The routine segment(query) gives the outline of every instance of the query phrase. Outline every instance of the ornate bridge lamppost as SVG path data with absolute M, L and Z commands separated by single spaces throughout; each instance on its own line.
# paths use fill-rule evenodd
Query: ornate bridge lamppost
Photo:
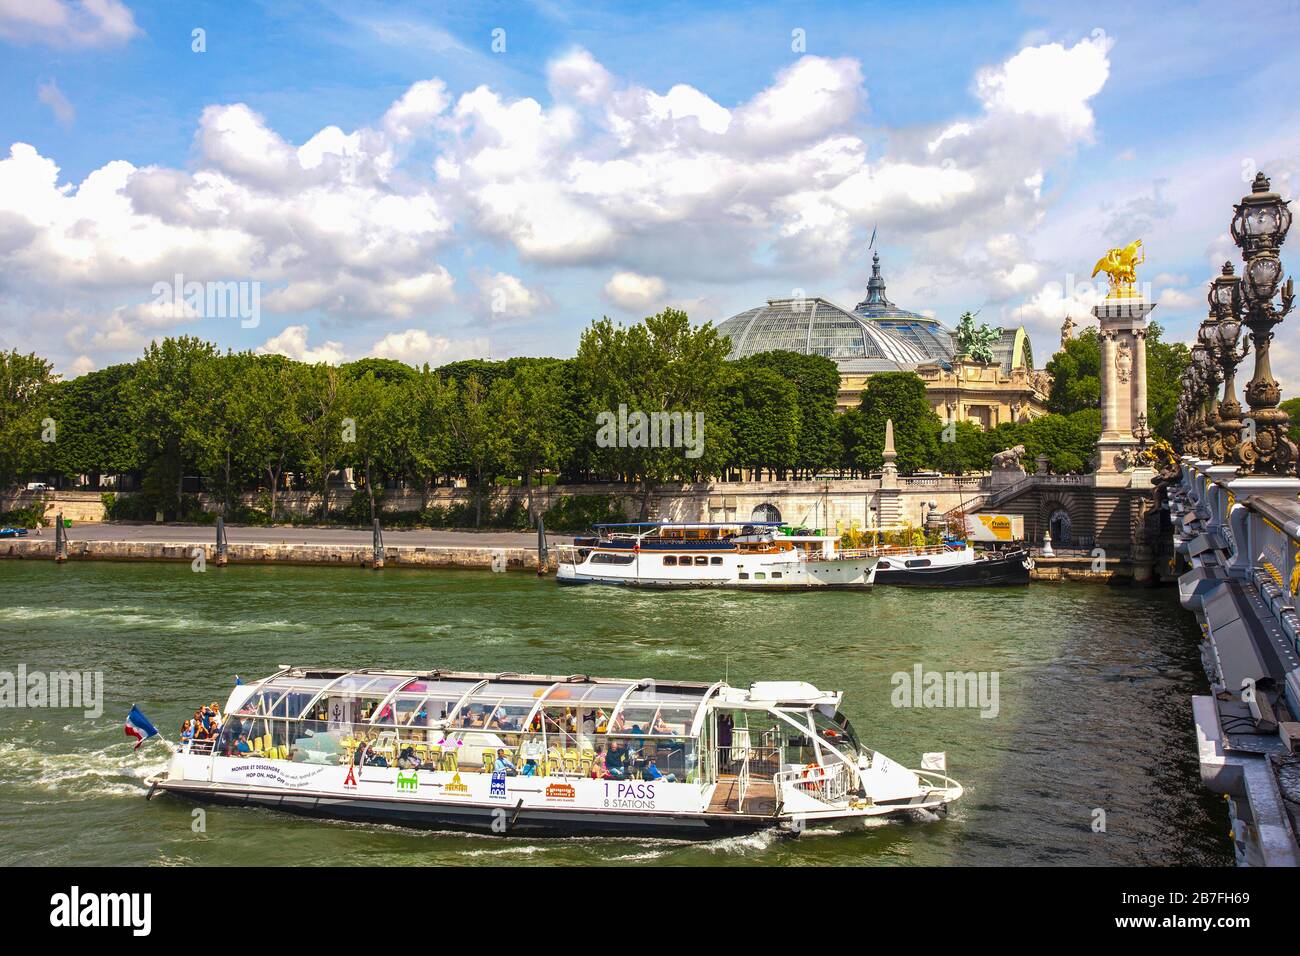
M 1236 370 L 1249 350 L 1249 340 L 1241 339 L 1240 300 L 1240 278 L 1235 275 L 1231 262 L 1225 262 L 1221 274 L 1212 281 L 1208 297 L 1214 328 L 1213 351 L 1218 363 L 1224 388 L 1222 398 L 1218 404 L 1217 436 L 1212 458 L 1218 464 L 1235 464 L 1237 447 L 1240 441 L 1243 427 L 1241 406 L 1236 395 Z
M 1213 440 L 1217 437 L 1217 407 L 1216 397 L 1218 381 L 1217 369 L 1205 341 L 1214 335 L 1204 323 L 1198 331 L 1198 342 L 1191 350 L 1193 377 L 1193 395 L 1195 412 L 1190 443 L 1194 451 L 1204 460 L 1211 459 Z
M 1252 185 L 1252 192 L 1236 205 L 1231 227 L 1232 237 L 1241 250 L 1245 264 L 1240 285 L 1243 314 L 1255 351 L 1253 375 L 1244 392 L 1251 411 L 1245 422 L 1247 434 L 1235 451 L 1244 474 L 1290 476 L 1294 470 L 1298 452 L 1297 447 L 1287 436 L 1289 416 L 1278 408 L 1281 396 L 1279 385 L 1270 373 L 1269 350 L 1274 328 L 1293 308 L 1293 284 L 1290 278 L 1281 286 L 1281 304 L 1274 303 L 1283 271 L 1278 253 L 1293 219 L 1288 203 L 1270 189 L 1270 182 L 1263 173 L 1258 173 Z

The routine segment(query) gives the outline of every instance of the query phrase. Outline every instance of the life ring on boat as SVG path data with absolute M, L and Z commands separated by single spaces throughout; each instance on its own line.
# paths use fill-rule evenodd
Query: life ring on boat
M 814 773 L 820 773 L 821 767 L 815 763 L 808 763 L 803 769 L 801 774 L 802 782 L 804 789 L 810 790 L 821 791 L 824 787 L 824 782 L 820 779 L 810 779 Z

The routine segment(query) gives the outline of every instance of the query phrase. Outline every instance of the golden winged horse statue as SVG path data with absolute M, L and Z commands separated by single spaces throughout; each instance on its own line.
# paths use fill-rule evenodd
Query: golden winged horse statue
M 1106 273 L 1110 281 L 1110 298 L 1129 297 L 1137 294 L 1133 287 L 1136 280 L 1136 267 L 1144 262 L 1145 258 L 1141 240 L 1138 239 L 1123 248 L 1112 248 L 1098 261 L 1092 273 L 1093 278 L 1100 272 Z

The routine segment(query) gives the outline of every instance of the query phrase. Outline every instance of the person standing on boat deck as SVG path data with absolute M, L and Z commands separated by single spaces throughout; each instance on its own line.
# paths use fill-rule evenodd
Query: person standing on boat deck
M 730 751 L 732 744 L 734 723 L 732 717 L 728 714 L 724 713 L 719 716 L 717 721 L 718 735 L 718 748 L 725 752 L 721 762 L 725 766 L 729 766 L 731 762 Z

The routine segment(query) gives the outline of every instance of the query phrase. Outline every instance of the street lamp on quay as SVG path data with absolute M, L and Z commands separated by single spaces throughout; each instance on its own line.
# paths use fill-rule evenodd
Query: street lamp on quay
M 1288 203 L 1270 188 L 1270 180 L 1261 171 L 1254 179 L 1251 193 L 1235 206 L 1230 234 L 1243 253 L 1244 267 L 1239 286 L 1240 311 L 1236 314 L 1247 326 L 1254 349 L 1254 372 L 1244 391 L 1250 412 L 1243 423 L 1247 433 L 1234 451 L 1244 474 L 1289 476 L 1295 469 L 1298 447 L 1287 437 L 1288 415 L 1278 407 L 1282 393 L 1270 369 L 1269 350 L 1274 328 L 1293 309 L 1293 283 L 1289 277 L 1281 287 L 1281 304 L 1275 302 L 1283 270 L 1278 253 L 1293 219 Z

